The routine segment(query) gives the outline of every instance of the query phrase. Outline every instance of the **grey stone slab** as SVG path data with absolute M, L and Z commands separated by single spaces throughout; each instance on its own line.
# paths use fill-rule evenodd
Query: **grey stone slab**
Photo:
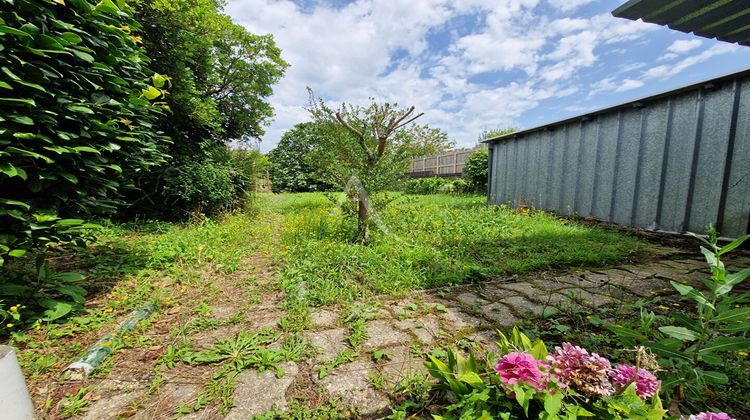
M 465 292 L 456 296 L 455 299 L 459 302 L 465 305 L 470 306 L 479 305 L 483 305 L 488 303 L 486 300 L 481 298 L 478 294 L 471 292 Z
M 439 318 L 434 315 L 428 315 L 417 318 L 406 319 L 395 322 L 396 327 L 403 331 L 409 332 L 415 336 L 422 344 L 433 344 L 440 338 L 440 327 Z
M 315 328 L 327 328 L 335 326 L 339 322 L 340 314 L 338 310 L 330 309 L 319 309 L 311 314 L 311 326 Z
M 444 324 L 451 332 L 456 332 L 470 328 L 475 328 L 481 325 L 484 321 L 470 314 L 465 312 L 458 308 L 451 306 L 445 306 L 445 310 L 442 312 L 438 312 L 438 316 L 444 320 Z
M 309 331 L 304 333 L 305 338 L 308 340 L 309 344 L 317 349 L 319 353 L 316 359 L 319 361 L 330 361 L 337 355 L 347 347 L 346 338 L 347 330 L 344 328 L 336 328 L 336 329 L 313 331 Z
M 521 320 L 515 316 L 510 307 L 509 307 L 502 303 L 495 303 L 486 305 L 481 308 L 481 315 L 496 324 L 506 327 L 510 327 L 520 322 Z
M 374 416 L 383 413 L 388 407 L 389 402 L 386 396 L 374 389 L 370 383 L 370 374 L 376 367 L 368 361 L 361 360 L 339 366 L 321 381 L 323 387 L 331 397 L 339 400 L 341 404 L 351 410 L 354 416 Z
M 412 341 L 410 336 L 396 328 L 391 322 L 384 320 L 375 320 L 367 323 L 366 332 L 367 338 L 363 344 L 363 349 L 368 350 L 392 346 L 409 343 Z
M 244 419 L 265 413 L 274 408 L 284 410 L 287 406 L 286 393 L 287 389 L 293 382 L 298 372 L 296 363 L 288 362 L 279 365 L 284 371 L 283 378 L 277 378 L 275 372 L 271 370 L 266 371 L 260 374 L 254 370 L 247 370 L 239 374 L 235 380 L 235 390 L 233 396 L 235 404 L 225 419 L 231 420 Z

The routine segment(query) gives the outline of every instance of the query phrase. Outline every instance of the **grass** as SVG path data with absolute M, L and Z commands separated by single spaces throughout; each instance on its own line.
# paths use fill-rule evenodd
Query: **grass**
M 520 213 L 510 208 L 486 207 L 482 196 L 398 196 L 380 212 L 368 246 L 354 241 L 356 226 L 344 210 L 323 194 L 291 194 L 259 197 L 259 212 L 230 214 L 217 219 L 188 224 L 145 222 L 126 224 L 106 224 L 95 245 L 82 253 L 52 255 L 52 267 L 58 271 L 78 271 L 88 276 L 84 285 L 89 291 L 83 312 L 54 322 L 15 327 L 8 341 L 20 348 L 19 357 L 32 390 L 45 388 L 44 384 L 54 383 L 63 367 L 119 322 L 126 313 L 150 302 L 157 309 L 151 318 L 117 345 L 120 349 L 163 347 L 163 353 L 153 355 L 154 372 L 175 367 L 194 351 L 185 340 L 191 334 L 240 322 L 246 308 L 258 303 L 261 295 L 279 288 L 284 293 L 286 314 L 280 323 L 286 335 L 280 351 L 245 351 L 247 343 L 234 340 L 208 350 L 222 369 L 235 368 L 238 364 L 273 369 L 279 360 L 293 360 L 306 350 L 303 342 L 288 338 L 308 327 L 310 307 L 337 302 L 345 303 L 349 348 L 332 364 L 343 363 L 354 356 L 365 337 L 365 323 L 376 309 L 361 302 L 376 294 L 393 294 L 563 266 L 600 266 L 620 261 L 644 249 L 646 245 L 633 237 L 586 226 L 540 212 Z M 235 274 L 248 266 L 247 257 L 260 254 L 280 267 L 267 285 L 238 276 L 236 294 L 242 305 L 235 316 L 224 319 L 212 318 L 210 304 L 218 299 L 232 283 Z M 57 395 L 51 387 L 49 393 L 33 395 L 38 406 L 57 406 L 51 414 L 76 415 L 87 408 L 82 395 Z M 200 404 L 219 404 L 225 411 L 231 402 L 231 383 L 217 380 L 206 384 Z M 144 334 L 154 320 L 180 313 L 170 325 L 165 337 Z M 104 375 L 119 360 L 117 353 L 94 374 Z M 153 387 L 160 387 L 164 377 L 155 375 Z M 321 371 L 330 370 L 331 366 L 321 366 Z M 21 263 L 15 269 L 26 270 Z
M 375 294 L 395 294 L 411 290 L 478 281 L 488 278 L 562 266 L 600 266 L 620 261 L 644 249 L 644 243 L 633 237 L 584 225 L 541 212 L 520 213 L 511 208 L 486 206 L 484 197 L 439 195 L 399 197 L 379 212 L 370 243 L 366 245 L 354 241 L 355 225 L 344 211 L 321 193 L 285 195 L 268 203 L 269 208 L 283 218 L 282 250 L 285 267 L 283 286 L 287 293 L 315 305 L 360 299 Z

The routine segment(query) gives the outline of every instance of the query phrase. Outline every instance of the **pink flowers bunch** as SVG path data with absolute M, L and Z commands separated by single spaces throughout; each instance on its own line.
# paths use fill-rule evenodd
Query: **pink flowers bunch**
M 608 396 L 614 391 L 608 375 L 611 369 L 611 365 L 609 361 L 595 353 L 589 354 L 587 350 L 566 342 L 560 347 L 555 347 L 555 352 L 547 357 L 553 372 L 565 386 L 574 386 L 585 395 L 594 396 Z
M 644 369 L 638 369 L 638 375 L 635 381 L 636 385 L 636 394 L 642 398 L 649 398 L 655 395 L 661 383 L 654 374 Z M 609 372 L 610 379 L 615 388 L 618 392 L 631 383 L 636 375 L 636 367 L 628 365 L 617 365 L 615 369 Z
M 735 420 L 731 416 L 723 412 L 716 413 L 712 412 L 705 412 L 694 415 L 690 415 L 688 420 Z
M 493 368 L 500 377 L 503 384 L 512 386 L 520 383 L 524 383 L 530 385 L 538 390 L 545 390 L 549 375 L 541 369 L 547 371 L 547 364 L 537 360 L 531 355 L 527 353 L 513 352 L 502 357 L 498 364 Z

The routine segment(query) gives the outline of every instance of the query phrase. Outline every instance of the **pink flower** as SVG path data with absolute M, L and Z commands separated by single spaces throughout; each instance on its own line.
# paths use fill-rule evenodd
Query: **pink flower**
M 638 376 L 636 380 L 636 394 L 642 398 L 649 398 L 655 395 L 661 383 L 654 374 L 644 369 L 638 369 Z M 636 367 L 628 365 L 617 365 L 615 370 L 610 371 L 609 375 L 614 386 L 619 391 L 630 383 L 636 375 Z
M 513 352 L 502 357 L 498 364 L 494 368 L 504 384 L 511 385 L 515 385 L 521 382 L 528 384 L 539 390 L 545 389 L 546 385 L 546 376 L 540 369 L 541 362 L 537 361 L 534 357 L 527 353 Z
M 612 369 L 609 361 L 595 353 L 590 354 L 584 349 L 566 342 L 560 347 L 555 347 L 555 353 L 548 356 L 553 372 L 565 386 L 574 386 L 585 395 L 594 396 L 592 395 L 605 396 L 610 395 L 613 390 L 607 374 Z
M 712 412 L 705 412 L 695 415 L 691 415 L 687 420 L 735 420 L 731 416 L 723 412 L 716 413 Z

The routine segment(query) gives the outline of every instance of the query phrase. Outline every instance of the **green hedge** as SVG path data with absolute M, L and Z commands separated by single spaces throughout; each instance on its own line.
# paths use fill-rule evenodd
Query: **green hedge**
M 136 173 L 163 162 L 160 145 L 168 140 L 154 131 L 152 124 L 159 107 L 150 102 L 164 96 L 165 78 L 148 70 L 147 59 L 139 46 L 138 25 L 132 18 L 132 10 L 122 1 L 103 0 L 95 4 L 84 0 L 0 0 L 0 50 L 3 58 L 0 64 L 0 265 L 5 255 L 22 256 L 29 249 L 51 243 L 80 243 L 88 226 L 77 218 L 114 211 L 118 206 L 121 192 Z

